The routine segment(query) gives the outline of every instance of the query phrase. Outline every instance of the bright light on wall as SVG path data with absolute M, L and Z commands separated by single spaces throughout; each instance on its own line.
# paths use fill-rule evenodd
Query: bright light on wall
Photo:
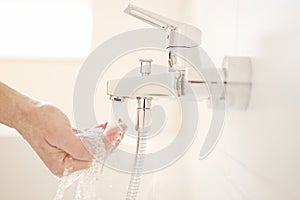
M 33 0 L 0 0 L 0 57 L 45 58 L 82 58 L 87 56 L 91 50 L 92 36 L 92 10 L 90 0 L 45 0 L 41 1 Z

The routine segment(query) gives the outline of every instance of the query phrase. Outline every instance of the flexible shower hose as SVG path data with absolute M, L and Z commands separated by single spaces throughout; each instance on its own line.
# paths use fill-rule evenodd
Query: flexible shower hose
M 140 182 L 141 177 L 143 169 L 145 154 L 147 141 L 146 137 L 143 137 L 141 132 L 139 130 L 138 132 L 137 145 L 136 149 L 136 153 L 135 157 L 134 164 L 129 185 L 127 193 L 126 200 L 136 200 L 137 195 L 138 193 Z

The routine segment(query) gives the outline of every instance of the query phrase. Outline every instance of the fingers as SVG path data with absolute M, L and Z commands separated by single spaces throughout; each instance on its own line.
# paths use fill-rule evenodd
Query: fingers
M 105 130 L 105 139 L 104 141 L 106 145 L 106 149 L 108 150 L 112 149 L 113 150 L 118 147 L 118 146 L 121 142 L 127 129 L 127 126 L 124 124 L 119 125 L 121 126 L 114 126 L 109 128 Z
M 85 169 L 90 167 L 91 163 L 92 157 L 85 148 L 81 141 L 79 137 L 74 135 L 79 131 L 70 128 L 70 130 L 65 132 L 61 137 L 59 141 L 56 145 L 52 145 L 51 148 L 53 148 L 53 156 L 57 158 L 52 159 L 49 157 L 45 158 L 46 162 L 48 160 L 49 169 L 57 176 L 62 176 L 76 171 Z M 125 131 L 127 130 L 127 126 L 123 124 L 109 128 L 107 128 L 107 123 L 97 126 L 106 129 L 105 134 L 105 138 L 107 149 L 115 149 L 120 143 L 124 136 Z M 47 143 L 51 146 L 51 141 Z M 56 162 L 60 160 L 60 162 Z
M 68 154 L 70 155 L 75 159 L 85 161 L 91 161 L 92 157 L 86 149 L 79 138 L 74 134 L 74 128 L 73 131 L 70 131 L 61 136 L 62 137 L 57 147 L 63 150 Z
M 114 150 L 120 143 L 123 138 L 125 133 L 127 129 L 126 125 L 120 122 L 119 126 L 115 126 L 108 128 L 107 126 L 107 122 L 104 124 L 100 124 L 102 125 L 97 126 L 97 128 L 101 128 L 105 130 L 104 134 L 105 136 L 104 141 L 106 145 L 106 149 L 110 149 L 112 145 Z M 78 137 L 74 137 L 67 139 L 69 140 L 63 139 L 64 143 L 62 144 L 61 148 L 69 154 L 74 158 L 78 160 L 91 161 L 92 156 L 89 154 L 83 146 L 81 141 Z M 78 132 L 76 129 L 72 129 L 73 133 L 77 133 Z
M 51 164 L 49 168 L 53 174 L 59 177 L 66 176 L 76 171 L 83 170 L 88 168 L 91 166 L 91 162 L 89 161 L 84 161 L 75 159 L 70 156 L 71 155 L 66 155 L 64 159 L 63 159 L 61 163 L 57 163 L 57 160 L 53 161 L 52 165 L 53 164 L 56 163 L 55 166 L 54 165 L 51 169 Z
M 91 162 L 89 161 L 84 161 L 75 159 L 69 155 L 66 155 L 66 156 L 63 161 L 63 164 L 64 172 L 60 174 L 67 175 L 73 172 L 89 168 L 91 164 Z
M 115 126 L 116 127 L 113 127 L 107 130 L 105 134 L 105 138 L 109 141 L 108 142 L 112 143 L 119 139 L 119 138 L 123 138 L 124 133 L 119 127 Z

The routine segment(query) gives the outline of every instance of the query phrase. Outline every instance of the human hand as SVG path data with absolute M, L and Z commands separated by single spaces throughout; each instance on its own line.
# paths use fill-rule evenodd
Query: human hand
M 57 176 L 62 176 L 66 168 L 70 173 L 71 172 L 87 168 L 90 166 L 91 156 L 85 148 L 79 138 L 75 136 L 75 133 L 71 126 L 70 122 L 64 113 L 54 106 L 49 104 L 37 102 L 28 108 L 26 114 L 21 117 L 16 128 L 25 139 L 29 143 L 39 156 L 52 173 Z
M 127 129 L 127 125 L 123 124 L 121 120 L 119 120 L 118 125 L 113 125 L 107 126 L 108 123 L 103 124 L 97 127 L 104 129 L 104 142 L 106 147 L 106 151 L 112 151 L 117 148 L 122 140 Z
M 113 150 L 117 148 L 123 138 L 125 133 L 127 129 L 126 125 L 122 123 L 106 125 L 109 123 L 104 123 L 106 124 L 99 125 L 95 127 L 82 130 L 78 130 L 74 129 L 76 136 L 80 138 L 86 148 L 96 161 L 100 161 L 105 157 L 112 153 Z

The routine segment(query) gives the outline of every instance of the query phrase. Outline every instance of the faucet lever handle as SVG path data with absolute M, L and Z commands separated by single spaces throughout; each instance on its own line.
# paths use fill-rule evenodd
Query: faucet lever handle
M 136 6 L 131 4 L 129 4 L 127 8 L 124 11 L 125 13 L 130 15 L 147 23 L 155 27 L 165 30 L 174 30 L 179 26 L 179 22 L 177 22 L 173 20 L 167 18 L 152 12 Z
M 169 40 L 167 45 L 169 45 L 166 47 L 182 47 L 180 46 L 189 47 L 194 47 L 200 45 L 201 41 L 201 31 L 196 27 L 192 25 L 187 24 L 176 21 L 160 15 L 145 9 L 136 6 L 131 4 L 130 3 L 124 11 L 125 13 L 134 17 L 151 25 L 155 27 L 163 30 L 167 32 Z M 192 40 L 193 41 L 185 41 L 187 40 L 181 37 L 178 33 L 182 34 L 186 36 Z

